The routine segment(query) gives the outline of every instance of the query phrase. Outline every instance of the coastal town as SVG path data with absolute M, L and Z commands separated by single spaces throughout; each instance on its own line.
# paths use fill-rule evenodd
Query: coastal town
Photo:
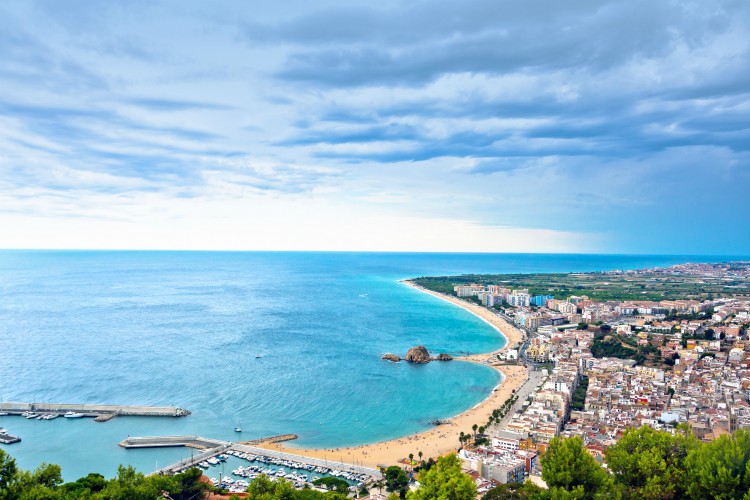
M 589 453 L 601 460 L 606 449 L 617 442 L 627 428 L 645 426 L 673 432 L 682 424 L 688 424 L 698 439 L 708 441 L 740 429 L 750 429 L 750 342 L 747 335 L 750 324 L 750 266 L 746 263 L 724 264 L 687 264 L 641 271 L 611 272 L 611 276 L 665 276 L 662 286 L 670 287 L 668 276 L 697 283 L 710 281 L 727 283 L 722 294 L 698 299 L 630 300 L 592 300 L 587 294 L 560 296 L 533 293 L 528 289 L 512 289 L 501 283 L 461 283 L 453 286 L 453 298 L 481 308 L 524 331 L 524 340 L 496 355 L 500 371 L 519 365 L 536 374 L 534 390 L 525 397 L 516 399 L 506 418 L 495 420 L 471 440 L 475 445 L 463 446 L 459 453 L 466 470 L 474 476 L 481 493 L 496 483 L 519 483 L 528 478 L 538 480 L 540 456 L 554 437 L 581 436 Z M 700 287 L 685 295 L 700 296 Z
M 193 439 L 187 445 L 202 450 L 200 454 L 157 471 L 159 475 L 189 474 L 193 467 L 220 470 L 228 459 L 234 471 L 206 479 L 218 490 L 241 495 L 259 477 L 268 477 L 273 484 L 285 478 L 297 490 L 313 489 L 322 495 L 337 487 L 342 494 L 384 500 L 383 487 L 393 494 L 396 482 L 403 480 L 398 487 L 418 492 L 422 475 L 441 458 L 457 455 L 463 473 L 469 475 L 479 497 L 504 485 L 534 484 L 546 488 L 542 475 L 542 458 L 558 438 L 580 437 L 586 450 L 602 464 L 606 450 L 616 444 L 629 429 L 647 427 L 675 435 L 688 427 L 697 439 L 707 443 L 740 430 L 750 430 L 750 262 L 722 264 L 686 264 L 657 269 L 552 275 L 546 283 L 541 275 L 472 276 L 476 281 L 466 281 L 462 277 L 416 278 L 401 283 L 462 308 L 497 329 L 507 340 L 499 350 L 484 354 L 446 353 L 430 354 L 425 346 L 412 347 L 404 356 L 383 353 L 383 362 L 419 364 L 434 362 L 471 362 L 491 367 L 501 373 L 501 382 L 483 402 L 452 418 L 435 420 L 427 431 L 374 444 L 330 449 L 289 448 L 284 442 L 297 437 L 292 435 L 241 443 L 224 442 L 192 436 L 130 437 L 119 446 L 132 447 L 174 445 L 173 440 Z M 534 284 L 522 289 L 507 285 L 513 281 Z

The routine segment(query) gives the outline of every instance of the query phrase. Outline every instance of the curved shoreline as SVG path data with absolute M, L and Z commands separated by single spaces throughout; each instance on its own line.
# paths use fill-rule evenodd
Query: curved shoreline
M 494 328 L 506 339 L 506 344 L 500 348 L 489 353 L 462 356 L 455 359 L 481 364 L 495 369 L 500 373 L 501 381 L 483 401 L 453 417 L 447 422 L 425 431 L 376 443 L 347 447 L 323 449 L 290 447 L 279 444 L 264 444 L 264 448 L 334 461 L 338 459 L 371 467 L 394 465 L 411 453 L 418 458 L 418 452 L 423 452 L 423 458 L 435 457 L 458 450 L 459 444 L 459 436 L 461 432 L 470 433 L 473 424 L 484 425 L 494 409 L 499 408 L 526 380 L 528 376 L 527 369 L 521 365 L 497 365 L 496 354 L 519 343 L 523 339 L 521 331 L 484 308 L 453 297 L 428 290 L 407 280 L 402 280 L 401 283 L 449 302 L 477 316 Z
M 489 353 L 483 353 L 461 357 L 460 359 L 466 359 L 476 357 L 485 357 L 492 356 L 500 352 L 521 342 L 524 336 L 523 332 L 500 317 L 481 306 L 469 302 L 456 297 L 430 290 L 420 286 L 409 280 L 401 280 L 400 282 L 408 286 L 441 299 L 463 309 L 477 317 L 495 329 L 505 338 L 506 342 L 502 347 Z

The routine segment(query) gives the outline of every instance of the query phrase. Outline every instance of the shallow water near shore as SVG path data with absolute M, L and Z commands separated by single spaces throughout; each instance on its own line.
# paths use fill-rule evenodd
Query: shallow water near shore
M 68 481 L 94 471 L 113 476 L 118 464 L 132 464 L 145 472 L 190 455 L 190 449 L 124 450 L 116 444 L 129 435 L 166 435 L 195 434 L 227 440 L 239 439 L 233 428 L 241 423 L 244 440 L 275 434 L 298 433 L 297 446 L 332 448 L 380 441 L 427 429 L 431 419 L 450 417 L 482 401 L 499 381 L 496 370 L 460 361 L 416 366 L 379 360 L 384 351 L 402 354 L 411 346 L 424 343 L 431 352 L 458 354 L 485 352 L 502 347 L 504 340 L 489 325 L 461 309 L 397 282 L 408 277 L 478 272 L 541 272 L 628 269 L 693 261 L 727 261 L 726 257 L 677 257 L 564 255 L 233 252 L 67 252 L 1 251 L 0 256 L 0 397 L 4 401 L 174 405 L 193 411 L 189 418 L 117 418 L 101 424 L 89 419 L 42 421 L 0 416 L 0 426 L 23 438 L 21 443 L 4 447 L 26 469 L 44 462 L 59 463 Z

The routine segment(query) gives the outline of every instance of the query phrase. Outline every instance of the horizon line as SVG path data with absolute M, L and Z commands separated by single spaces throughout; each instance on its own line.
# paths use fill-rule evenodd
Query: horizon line
M 209 249 L 149 248 L 12 248 L 0 248 L 0 252 L 149 252 L 175 252 L 232 253 L 346 253 L 355 254 L 359 253 L 380 254 L 402 254 L 469 255 L 572 255 L 609 256 L 648 256 L 671 257 L 736 257 L 750 259 L 750 254 L 712 253 L 701 254 L 697 253 L 634 253 L 612 252 L 518 252 L 488 251 L 439 251 L 417 250 L 353 250 L 289 249 Z

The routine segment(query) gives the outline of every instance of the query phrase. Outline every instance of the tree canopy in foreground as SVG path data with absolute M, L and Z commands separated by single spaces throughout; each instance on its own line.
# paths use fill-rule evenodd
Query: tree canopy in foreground
M 648 427 L 626 430 L 621 439 L 607 450 L 604 457 L 609 472 L 587 451 L 580 437 L 552 439 L 547 452 L 541 457 L 542 476 L 549 488 L 544 490 L 532 483 L 501 485 L 492 489 L 483 497 L 487 500 L 564 500 L 609 499 L 637 500 L 676 499 L 750 500 L 750 431 L 740 430 L 709 443 L 698 442 L 688 427 L 680 426 L 673 432 L 656 431 Z M 95 472 L 72 482 L 63 483 L 60 466 L 44 463 L 34 471 L 20 470 L 11 456 L 0 449 L 0 500 L 152 500 L 169 497 L 175 500 L 198 499 L 213 486 L 200 481 L 202 470 L 194 469 L 172 476 L 146 476 L 131 467 L 120 466 L 117 475 L 110 480 Z M 419 475 L 421 488 L 407 493 L 408 479 L 402 468 L 396 467 L 385 470 L 388 490 L 408 500 L 470 500 L 476 497 L 476 488 L 470 477 L 462 472 L 459 458 L 453 454 L 441 458 L 429 469 Z M 297 491 L 287 480 L 272 481 L 264 474 L 250 483 L 248 490 L 250 500 L 342 500 L 347 498 L 340 483 L 326 485 L 339 491 L 320 492 L 308 489 Z
M 454 453 L 440 458 L 434 466 L 419 476 L 421 485 L 419 489 L 410 492 L 406 495 L 407 500 L 471 500 L 475 498 L 477 493 L 476 487 L 470 476 L 462 472 L 460 459 Z

